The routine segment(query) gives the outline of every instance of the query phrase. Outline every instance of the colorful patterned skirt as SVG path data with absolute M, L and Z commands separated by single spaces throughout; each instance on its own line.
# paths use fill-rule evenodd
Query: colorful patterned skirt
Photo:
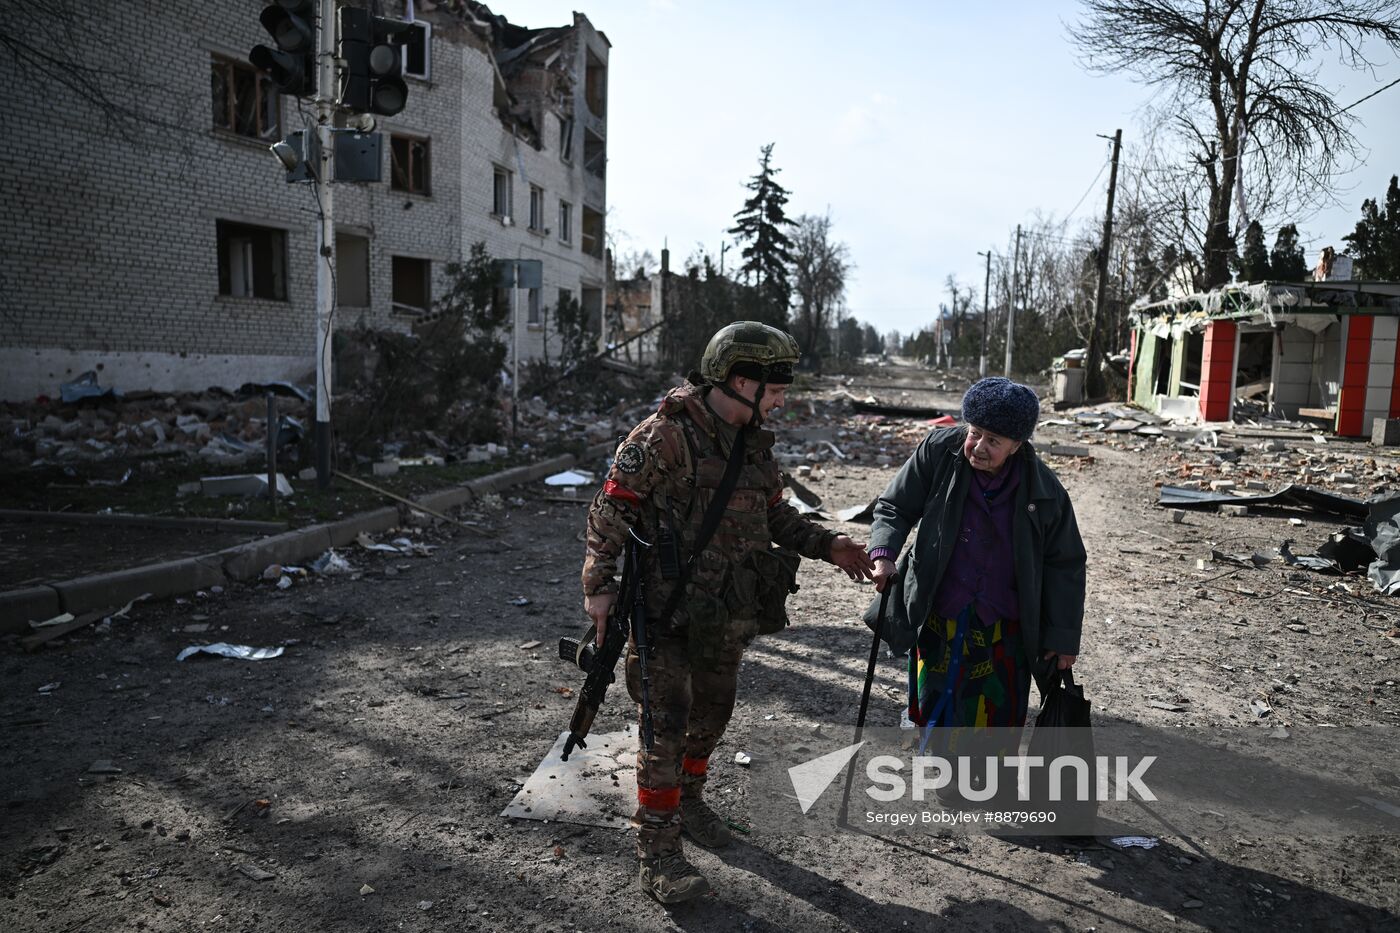
M 970 605 L 955 618 L 940 619 L 932 615 L 920 632 L 918 642 L 910 654 L 909 675 L 909 718 L 919 726 L 952 727 L 1023 727 L 1026 721 L 1031 674 L 1023 656 L 1019 621 L 999 620 L 990 626 L 983 626 Z

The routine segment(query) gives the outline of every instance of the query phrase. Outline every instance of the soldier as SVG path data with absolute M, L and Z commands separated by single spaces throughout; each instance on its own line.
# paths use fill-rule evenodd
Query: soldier
M 638 425 L 618 449 L 605 484 L 590 507 L 582 580 L 585 610 L 597 626 L 597 644 L 602 644 L 607 617 L 616 597 L 615 567 L 630 528 L 653 545 L 644 576 L 651 645 L 648 658 L 654 744 L 639 750 L 637 772 L 640 875 L 641 887 L 665 905 L 690 900 L 709 891 L 707 880 L 683 857 L 681 831 L 699 845 L 720 848 L 733 840 L 727 825 L 702 798 L 709 758 L 732 715 L 741 653 L 757 634 L 779 631 L 788 622 L 782 603 L 793 590 L 799 556 L 827 560 L 855 579 L 870 578 L 874 566 L 861 544 L 803 518 L 782 498 L 784 480 L 771 452 L 775 436 L 759 426 L 782 402 L 800 352 L 791 335 L 761 323 L 737 322 L 716 332 L 688 383 L 666 395 L 657 412 Z M 640 703 L 639 665 L 634 642 L 626 655 L 626 680 L 631 697 Z M 713 531 L 697 555 L 694 545 L 706 529 L 706 514 L 730 486 L 727 506 L 709 521 Z M 737 472 L 737 481 L 726 482 L 726 471 Z

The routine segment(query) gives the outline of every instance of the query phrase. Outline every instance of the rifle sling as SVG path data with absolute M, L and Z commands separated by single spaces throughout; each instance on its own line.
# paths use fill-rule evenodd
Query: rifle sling
M 678 607 L 695 564 L 717 529 L 723 514 L 737 485 L 739 474 L 745 457 L 747 429 L 742 427 L 737 433 L 719 485 L 709 506 L 704 515 L 689 557 L 683 566 L 667 601 L 655 624 L 660 628 L 666 625 Z

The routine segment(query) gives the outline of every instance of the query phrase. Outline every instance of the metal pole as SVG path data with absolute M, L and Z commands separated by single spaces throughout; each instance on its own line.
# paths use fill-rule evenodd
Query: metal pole
M 316 184 L 320 220 L 317 239 L 315 340 L 313 358 L 316 362 L 316 419 L 314 429 L 316 452 L 317 488 L 323 490 L 329 488 L 331 480 L 332 441 L 331 422 L 332 349 L 332 318 L 334 306 L 334 236 L 332 179 L 334 150 L 332 130 L 334 120 L 337 70 L 335 62 L 336 44 L 336 0 L 321 0 L 317 22 L 318 56 L 317 91 L 315 101 L 320 156 Z
M 277 514 L 277 458 L 278 418 L 276 397 L 274 393 L 268 392 L 266 398 L 267 433 L 266 448 L 266 459 L 268 494 L 273 514 Z
M 1014 322 L 1016 307 L 1016 290 L 1019 273 L 1019 256 L 1022 233 L 1021 225 L 1017 224 L 1016 241 L 1013 262 L 1013 272 L 1010 287 L 1007 320 L 1007 334 L 1005 351 L 1004 376 L 1010 379 L 1012 368 L 1012 359 L 1014 343 Z
M 978 253 L 986 257 L 986 277 L 984 285 L 984 314 L 981 331 L 981 350 L 979 364 L 979 378 L 985 378 L 987 374 L 987 347 L 990 316 L 990 265 L 992 254 L 991 248 L 985 253 Z
M 519 261 L 512 261 L 511 298 L 512 324 L 512 417 L 511 439 L 514 444 L 518 427 L 519 387 L 520 372 L 519 363 L 520 350 L 519 333 L 519 304 L 518 299 Z
M 1122 132 L 1119 128 L 1113 138 L 1113 152 L 1106 210 L 1099 261 L 1099 273 L 1086 364 L 1088 368 L 1085 377 L 1086 397 L 1090 400 L 1102 397 L 1106 392 L 1101 368 L 1103 320 L 1109 259 L 1111 249 L 1115 192 Z

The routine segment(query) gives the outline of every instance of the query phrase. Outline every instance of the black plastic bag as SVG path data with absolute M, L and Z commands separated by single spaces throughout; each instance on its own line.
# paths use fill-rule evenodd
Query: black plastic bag
M 1055 812 L 1056 818 L 1049 826 L 1056 835 L 1093 836 L 1096 828 L 1098 780 L 1090 713 L 1091 705 L 1084 695 L 1083 687 L 1075 682 L 1070 670 L 1055 670 L 1047 679 L 1047 692 L 1041 711 L 1037 716 L 1027 755 L 1042 758 L 1042 763 L 1029 772 L 1030 809 Z M 1085 779 L 1080 781 L 1081 771 L 1074 766 L 1056 769 L 1051 766 L 1056 760 L 1072 759 L 1083 764 Z M 1057 788 L 1060 799 L 1052 799 L 1052 790 Z

